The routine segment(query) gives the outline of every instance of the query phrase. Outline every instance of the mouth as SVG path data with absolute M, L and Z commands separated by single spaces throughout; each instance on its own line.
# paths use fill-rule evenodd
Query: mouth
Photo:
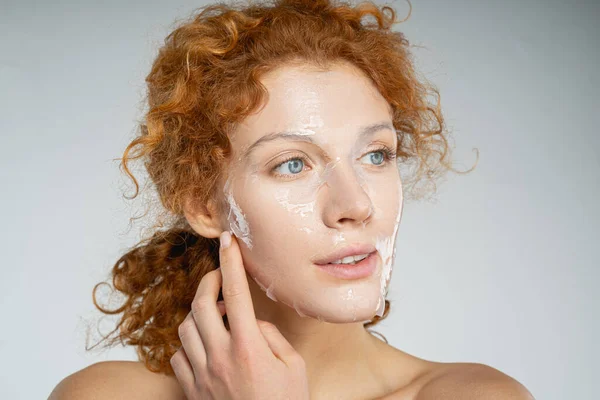
M 375 251 L 371 253 L 353 256 L 348 256 L 340 260 L 334 260 L 334 262 L 323 264 L 316 264 L 319 268 L 321 270 L 337 278 L 348 280 L 352 280 L 365 278 L 373 274 L 376 270 L 378 261 L 377 252 Z
M 370 275 L 376 270 L 378 261 L 377 252 L 374 246 L 369 244 L 354 244 L 333 252 L 327 256 L 313 262 L 323 271 L 340 279 L 358 279 L 366 277 Z
M 354 265 L 362 260 L 366 258 L 371 254 L 369 253 L 365 254 L 364 254 L 352 256 L 348 256 L 341 259 L 336 260 L 328 264 L 339 264 L 350 265 Z
M 353 244 L 333 252 L 323 258 L 313 261 L 316 265 L 335 264 L 348 264 L 357 263 L 366 258 L 377 250 L 375 248 L 372 244 L 366 244 L 356 243 L 358 244 Z

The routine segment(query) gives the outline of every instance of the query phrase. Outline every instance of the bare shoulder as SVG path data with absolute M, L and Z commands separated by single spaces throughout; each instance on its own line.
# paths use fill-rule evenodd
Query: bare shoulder
M 89 366 L 68 376 L 58 383 L 50 395 L 48 400 L 92 399 L 96 400 L 109 399 L 162 399 L 166 400 L 177 399 L 184 399 L 185 397 L 175 377 L 149 371 L 143 363 L 130 361 L 104 361 Z
M 535 400 L 531 393 L 518 381 L 506 374 L 488 365 L 477 363 L 434 363 L 435 367 L 431 368 L 427 375 L 422 381 L 414 399 L 419 400 L 449 400 L 453 399 L 474 400 L 484 399 L 493 400 Z

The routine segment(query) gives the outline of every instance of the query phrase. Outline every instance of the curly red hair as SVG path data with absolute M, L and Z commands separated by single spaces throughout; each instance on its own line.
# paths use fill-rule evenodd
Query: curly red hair
M 135 185 L 134 199 L 139 193 L 138 183 L 127 166 L 131 160 L 142 159 L 161 204 L 153 234 L 132 247 L 117 261 L 112 270 L 112 286 L 126 299 L 120 307 L 110 310 L 97 304 L 96 291 L 104 282 L 97 283 L 93 291 L 94 305 L 105 314 L 123 314 L 115 329 L 102 339 L 112 346 L 116 341 L 137 347 L 138 356 L 150 370 L 174 375 L 169 360 L 181 345 L 178 335 L 178 326 L 187 315 L 198 284 L 204 275 L 218 266 L 218 241 L 196 235 L 183 216 L 184 199 L 197 199 L 197 204 L 205 203 L 214 195 L 230 149 L 227 133 L 262 104 L 267 92 L 259 80 L 263 74 L 285 64 L 307 64 L 325 69 L 338 61 L 350 62 L 370 78 L 393 110 L 393 122 L 398 134 L 398 160 L 401 167 L 415 161 L 418 165 L 412 180 L 402 178 L 408 198 L 420 198 L 415 189 L 422 177 L 430 183 L 448 170 L 456 171 L 448 164 L 449 146 L 436 88 L 419 80 L 414 69 L 408 41 L 402 33 L 390 29 L 397 22 L 395 12 L 390 6 L 380 7 L 368 0 L 357 5 L 326 0 L 274 0 L 267 3 L 237 6 L 220 3 L 200 8 L 187 20 L 180 23 L 166 38 L 146 78 L 148 111 L 139 126 L 141 133 L 126 147 L 120 163 Z M 386 299 L 384 315 L 365 324 L 365 329 L 386 318 L 390 309 L 390 302 Z M 428 104 L 427 94 L 437 94 L 437 104 Z M 363 21 L 370 16 L 376 21 Z

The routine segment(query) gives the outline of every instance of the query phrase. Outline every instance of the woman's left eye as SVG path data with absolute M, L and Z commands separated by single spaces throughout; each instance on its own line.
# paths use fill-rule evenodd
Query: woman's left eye
M 386 156 L 383 150 L 376 150 L 378 151 L 373 151 L 365 155 L 361 160 L 362 160 L 366 158 L 368 159 L 366 160 L 371 162 L 375 165 L 380 165 L 384 163 L 385 161 Z

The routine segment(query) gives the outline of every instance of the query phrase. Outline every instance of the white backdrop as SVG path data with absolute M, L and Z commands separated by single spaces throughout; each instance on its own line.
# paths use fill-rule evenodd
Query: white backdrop
M 378 328 L 394 346 L 419 357 L 442 362 L 478 362 L 488 364 L 518 379 L 539 399 L 596 399 L 591 382 L 599 355 L 598 278 L 600 137 L 597 128 L 600 54 L 599 3 L 592 0 L 567 3 L 556 0 L 454 1 L 413 0 L 413 13 L 408 21 L 398 26 L 418 48 L 414 49 L 422 73 L 440 88 L 445 116 L 455 137 L 455 165 L 465 170 L 476 160 L 472 148 L 480 150 L 479 166 L 466 176 L 451 175 L 438 189 L 437 202 L 406 203 L 399 233 L 396 263 L 389 295 L 393 312 Z M 110 359 L 136 359 L 133 349 L 118 348 L 102 353 L 84 351 L 85 319 L 98 317 L 91 300 L 91 287 L 103 279 L 124 250 L 139 239 L 137 230 L 127 230 L 132 210 L 121 196 L 127 182 L 112 159 L 120 157 L 141 115 L 144 79 L 157 48 L 175 21 L 205 3 L 200 1 L 63 1 L 1 0 L 0 5 L 0 171 L 4 227 L 1 232 L 3 261 L 0 288 L 1 333 L 0 397 L 15 399 L 45 398 L 62 377 L 95 362 Z M 409 8 L 405 2 L 393 1 L 402 19 Z

